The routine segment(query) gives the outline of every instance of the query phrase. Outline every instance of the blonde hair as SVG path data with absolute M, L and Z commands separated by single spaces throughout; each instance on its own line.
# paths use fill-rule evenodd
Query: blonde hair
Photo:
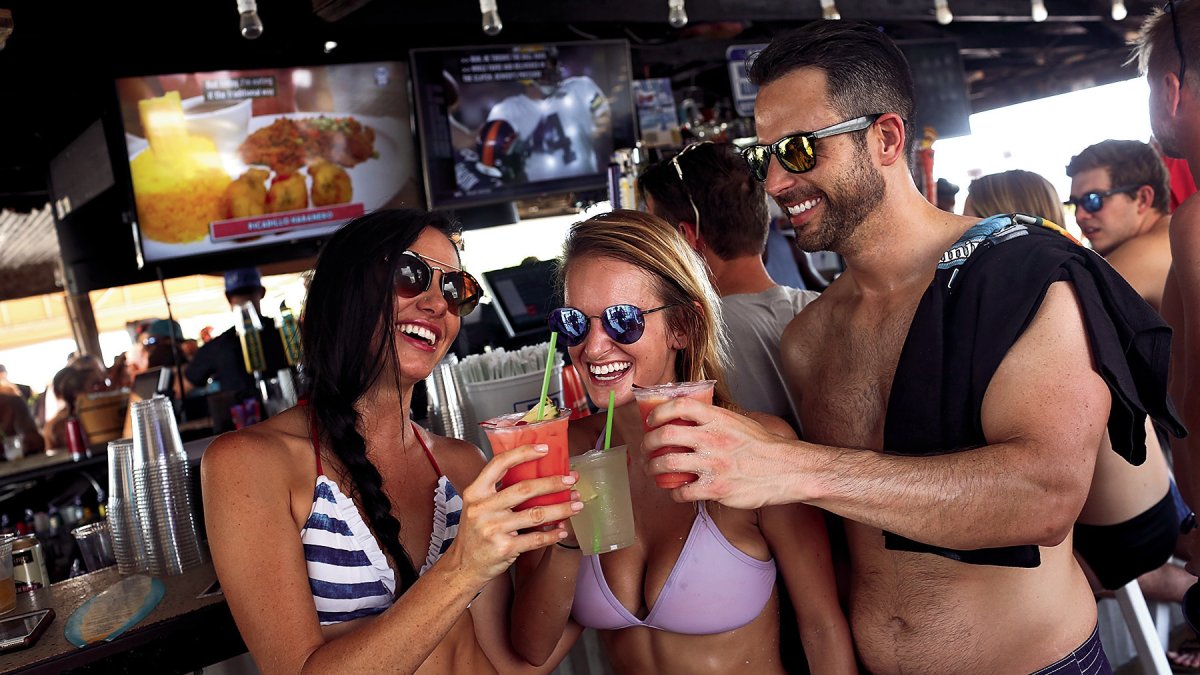
M 998 214 L 1020 213 L 1040 217 L 1057 225 L 1064 224 L 1064 214 L 1060 197 L 1051 183 L 1039 174 L 1022 170 L 1011 170 L 1005 172 L 987 175 L 972 181 L 968 189 L 968 199 L 976 216 L 986 217 Z
M 670 329 L 684 336 L 689 344 L 678 352 L 675 365 L 675 380 L 681 382 L 715 379 L 714 403 L 731 408 L 732 399 L 724 378 L 728 357 L 728 346 L 722 323 L 719 297 L 709 280 L 705 263 L 682 236 L 669 224 L 657 216 L 633 210 L 615 210 L 575 224 L 569 232 L 559 261 L 557 282 L 559 289 L 565 288 L 566 275 L 571 264 L 582 257 L 603 257 L 630 264 L 646 273 L 664 304 L 673 306 L 665 311 Z

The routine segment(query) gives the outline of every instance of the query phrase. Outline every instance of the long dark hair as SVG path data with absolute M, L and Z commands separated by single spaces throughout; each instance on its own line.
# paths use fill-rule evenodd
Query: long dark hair
M 425 228 L 432 227 L 450 236 L 456 232 L 454 225 L 441 215 L 415 210 L 380 210 L 350 221 L 335 233 L 321 252 L 308 289 L 301 331 L 307 383 L 306 389 L 312 412 L 331 449 L 348 472 L 354 497 L 366 513 L 375 536 L 390 555 L 398 571 L 396 593 L 401 593 L 417 580 L 417 571 L 400 543 L 401 521 L 393 514 L 390 500 L 383 490 L 381 474 L 366 455 L 366 443 L 360 431 L 360 417 L 354 404 L 386 374 L 396 377 L 396 388 L 401 388 L 395 362 L 393 273 L 400 254 L 411 246 Z

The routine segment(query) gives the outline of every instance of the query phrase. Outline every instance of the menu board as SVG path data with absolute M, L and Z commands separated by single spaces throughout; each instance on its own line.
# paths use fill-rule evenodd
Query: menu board
M 143 256 L 149 262 L 250 248 L 328 234 L 348 219 L 385 206 L 421 206 L 417 164 L 409 122 L 406 65 L 397 61 L 324 66 L 213 72 L 126 78 L 117 81 Z

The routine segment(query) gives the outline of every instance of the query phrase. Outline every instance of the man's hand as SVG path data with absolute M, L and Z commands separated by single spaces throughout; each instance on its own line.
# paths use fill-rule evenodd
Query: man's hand
M 686 398 L 678 398 L 658 406 L 647 419 L 653 429 L 644 436 L 642 449 L 648 459 L 655 450 L 667 446 L 691 447 L 695 452 L 671 453 L 647 461 L 646 472 L 650 475 L 675 472 L 694 473 L 700 477 L 697 481 L 672 490 L 672 497 L 678 502 L 712 500 L 734 508 L 752 509 L 767 505 L 800 501 L 792 493 L 798 485 L 794 472 L 804 455 L 801 443 L 790 443 L 768 431 L 756 422 L 742 415 Z M 673 419 L 694 422 L 697 426 L 669 424 Z

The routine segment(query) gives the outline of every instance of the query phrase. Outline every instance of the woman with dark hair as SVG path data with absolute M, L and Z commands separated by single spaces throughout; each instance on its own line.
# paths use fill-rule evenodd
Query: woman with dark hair
M 56 414 L 46 422 L 43 432 L 44 443 L 47 450 L 67 447 L 66 423 L 69 418 L 77 415 L 78 399 L 86 394 L 105 390 L 107 384 L 104 378 L 103 371 L 89 365 L 82 367 L 71 365 L 57 372 L 52 381 L 52 390 L 61 406 Z
M 532 496 L 560 491 L 575 479 L 555 477 L 527 481 L 498 492 L 495 486 L 509 468 L 546 452 L 538 445 L 503 453 L 486 465 L 478 449 L 459 440 L 435 436 L 411 423 L 409 410 L 414 383 L 427 377 L 455 340 L 462 316 L 472 310 L 482 293 L 474 278 L 462 271 L 448 221 L 434 214 L 403 210 L 375 212 L 350 222 L 333 236 L 320 255 L 308 292 L 301 337 L 308 383 L 303 403 L 260 424 L 221 437 L 206 451 L 202 466 L 205 515 L 214 563 L 233 615 L 256 663 L 263 672 L 339 672 L 384 671 L 444 673 L 512 672 L 529 666 L 515 657 L 507 640 L 510 587 L 506 571 L 518 554 L 552 544 L 566 534 L 561 530 L 518 532 L 565 518 L 582 506 L 574 502 L 514 512 L 511 508 Z

